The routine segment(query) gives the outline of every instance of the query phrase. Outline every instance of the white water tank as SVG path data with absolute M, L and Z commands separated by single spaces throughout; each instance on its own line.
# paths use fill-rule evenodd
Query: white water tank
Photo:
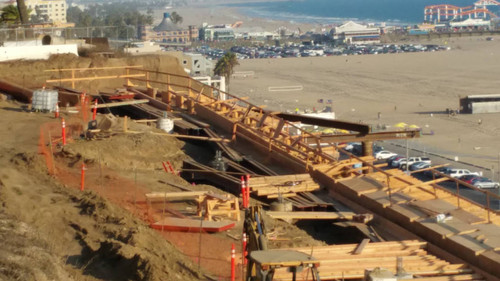
M 162 130 L 168 133 L 172 133 L 174 128 L 174 121 L 170 119 L 165 117 L 162 117 L 157 120 L 157 128 Z
M 56 106 L 58 102 L 58 91 L 54 90 L 44 89 L 39 89 L 41 90 L 36 90 L 33 92 L 32 101 L 32 109 L 36 111 L 46 111 L 53 112 L 56 110 Z

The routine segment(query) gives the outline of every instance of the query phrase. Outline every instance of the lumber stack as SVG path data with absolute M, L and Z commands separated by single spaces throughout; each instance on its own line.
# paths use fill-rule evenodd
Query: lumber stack
M 425 250 L 427 243 L 414 240 L 370 243 L 366 240 L 358 244 L 353 244 L 329 246 L 296 248 L 292 249 L 310 254 L 320 262 L 319 273 L 321 280 L 348 279 L 361 279 L 364 277 L 365 269 L 372 269 L 379 267 L 387 269 L 394 273 L 397 272 L 398 257 L 402 258 L 402 265 L 404 270 L 410 274 L 418 275 L 422 278 L 416 280 L 433 280 L 437 281 L 442 280 L 484 280 L 482 276 L 476 274 L 464 264 L 452 264 L 435 256 L 430 254 Z M 284 269 L 280 269 L 275 272 L 274 280 L 291 280 L 291 274 Z M 306 276 L 300 276 L 300 272 L 297 280 L 305 280 Z
M 265 196 L 268 198 L 276 198 L 280 195 L 286 197 L 295 196 L 299 192 L 308 192 L 317 190 L 321 187 L 316 183 L 314 181 L 309 174 L 294 174 L 296 175 L 273 176 L 259 177 L 251 178 L 249 184 L 252 192 L 258 196 Z
M 197 209 L 196 216 L 209 221 L 214 221 L 216 217 L 222 216 L 232 220 L 239 221 L 240 219 L 240 212 L 238 198 L 227 195 L 220 195 L 205 191 L 184 191 L 182 192 L 155 192 L 147 193 L 146 197 L 148 205 L 155 202 L 180 201 L 195 201 L 197 205 Z M 177 213 L 174 209 L 175 214 Z

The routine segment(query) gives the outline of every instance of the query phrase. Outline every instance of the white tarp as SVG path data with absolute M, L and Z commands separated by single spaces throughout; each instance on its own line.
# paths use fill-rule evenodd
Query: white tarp
M 0 47 L 0 61 L 17 60 L 21 59 L 26 60 L 44 59 L 48 59 L 50 55 L 55 54 L 64 54 L 69 53 L 74 54 L 78 56 L 77 45 L 75 44 L 68 44 L 66 45 L 50 45 L 28 46 L 2 47 Z

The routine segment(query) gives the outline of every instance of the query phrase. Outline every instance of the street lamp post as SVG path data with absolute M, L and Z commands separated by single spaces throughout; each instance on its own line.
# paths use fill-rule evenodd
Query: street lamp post
M 500 183 L 500 152 L 498 152 L 498 160 L 497 175 L 497 181 L 499 181 Z

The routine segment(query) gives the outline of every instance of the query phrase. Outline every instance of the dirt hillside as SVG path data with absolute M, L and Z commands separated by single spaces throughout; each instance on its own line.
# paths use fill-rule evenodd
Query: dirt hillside
M 71 54 L 53 55 L 47 60 L 32 60 L 28 61 L 20 60 L 0 63 L 0 79 L 4 79 L 13 82 L 27 88 L 39 88 L 46 83 L 46 80 L 53 79 L 71 78 L 71 72 L 63 71 L 49 72 L 45 70 L 53 70 L 83 68 L 113 67 L 134 66 L 141 66 L 145 69 L 182 75 L 186 75 L 183 69 L 176 58 L 168 55 L 156 55 L 134 56 L 119 58 L 107 58 L 99 56 L 95 56 L 90 58 L 79 57 Z M 119 87 L 123 87 L 123 79 L 108 80 L 96 80 L 80 82 L 76 83 L 75 88 L 85 90 L 89 93 L 93 93 L 100 89 L 113 89 Z M 127 73 L 123 67 L 118 70 L 75 71 L 75 76 L 80 77 L 115 75 L 119 74 L 123 75 Z M 130 73 L 138 74 L 142 72 L 135 72 L 131 69 Z M 55 83 L 55 85 L 61 85 L 61 83 Z M 68 83 L 62 85 L 68 87 Z M 48 83 L 47 88 L 52 84 Z
M 63 185 L 47 174 L 47 170 L 43 158 L 37 151 L 39 128 L 42 123 L 53 120 L 51 115 L 28 113 L 21 110 L 18 104 L 11 102 L 0 102 L 0 134 L 2 138 L 0 145 L 0 200 L 1 207 L 0 218 L 0 276 L 0 280 L 197 280 L 199 276 L 188 268 L 197 268 L 172 245 L 142 221 L 138 220 L 129 212 L 103 199 L 92 191 L 82 193 Z

